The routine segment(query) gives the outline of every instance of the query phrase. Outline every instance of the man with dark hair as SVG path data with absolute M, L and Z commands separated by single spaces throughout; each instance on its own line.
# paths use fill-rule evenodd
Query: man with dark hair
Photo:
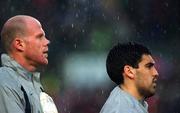
M 145 99 L 155 94 L 157 81 L 158 73 L 154 65 L 155 63 L 154 59 L 152 58 L 151 53 L 146 47 L 140 44 L 130 42 L 128 43 L 121 44 L 119 43 L 112 48 L 108 54 L 106 62 L 107 72 L 112 81 L 115 82 L 118 86 L 114 88 L 100 112 L 101 113 L 148 113 L 148 107 L 147 103 Z
M 7 20 L 2 29 L 1 34 L 1 41 L 5 51 L 1 57 L 2 67 L 0 67 L 0 113 L 57 113 L 57 110 L 53 102 L 51 97 L 46 94 L 43 90 L 43 88 L 40 82 L 40 75 L 39 71 L 48 64 L 48 46 L 50 42 L 46 37 L 41 25 L 39 21 L 31 16 L 23 15 L 17 15 Z

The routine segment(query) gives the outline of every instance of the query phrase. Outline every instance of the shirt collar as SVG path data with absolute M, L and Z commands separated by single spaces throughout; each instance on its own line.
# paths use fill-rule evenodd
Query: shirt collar
M 9 67 L 11 68 L 23 77 L 28 80 L 32 80 L 32 77 L 35 77 L 36 81 L 38 78 L 39 80 L 40 74 L 39 72 L 30 72 L 28 71 L 19 64 L 13 59 L 8 55 L 6 54 L 2 54 L 1 57 L 2 66 Z
M 133 106 L 139 105 L 146 110 L 148 109 L 148 105 L 146 101 L 144 100 L 140 100 L 142 101 L 138 100 L 130 94 L 129 93 L 124 91 L 125 90 L 122 90 L 120 86 L 116 86 L 121 90 L 118 91 L 120 91 L 127 96 L 128 96 L 130 100 L 129 99 L 130 103 L 132 103 Z

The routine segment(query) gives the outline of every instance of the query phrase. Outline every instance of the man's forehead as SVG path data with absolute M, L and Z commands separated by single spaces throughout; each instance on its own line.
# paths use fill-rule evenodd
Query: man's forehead
M 148 55 L 144 54 L 143 56 L 142 54 L 141 62 L 145 64 L 150 63 L 156 64 L 155 63 L 155 62 L 151 55 Z

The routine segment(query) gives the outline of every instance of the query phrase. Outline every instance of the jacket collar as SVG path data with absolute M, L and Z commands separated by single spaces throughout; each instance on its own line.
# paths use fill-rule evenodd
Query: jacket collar
M 32 80 L 32 77 L 36 79 L 37 80 L 39 80 L 40 76 L 40 73 L 38 72 L 30 72 L 28 71 L 19 64 L 12 58 L 8 55 L 6 54 L 2 54 L 1 57 L 2 66 L 8 67 L 12 68 L 12 69 L 23 77 L 28 80 Z

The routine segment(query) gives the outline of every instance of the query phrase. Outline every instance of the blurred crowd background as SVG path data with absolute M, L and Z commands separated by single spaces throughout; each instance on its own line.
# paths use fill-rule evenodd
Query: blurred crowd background
M 180 0 L 0 0 L 0 30 L 6 20 L 15 15 L 23 14 L 32 16 L 38 19 L 42 24 L 48 38 L 51 41 L 49 55 L 49 64 L 41 75 L 41 79 L 45 89 L 54 99 L 60 113 L 98 113 L 105 102 L 110 92 L 115 86 L 115 85 L 109 78 L 106 72 L 105 62 L 108 51 L 112 46 L 118 42 L 136 41 L 145 45 L 150 48 L 156 60 L 160 76 L 158 88 L 156 95 L 148 99 L 150 113 L 180 113 L 180 56 Z M 1 47 L 0 52 L 1 54 L 3 52 Z

